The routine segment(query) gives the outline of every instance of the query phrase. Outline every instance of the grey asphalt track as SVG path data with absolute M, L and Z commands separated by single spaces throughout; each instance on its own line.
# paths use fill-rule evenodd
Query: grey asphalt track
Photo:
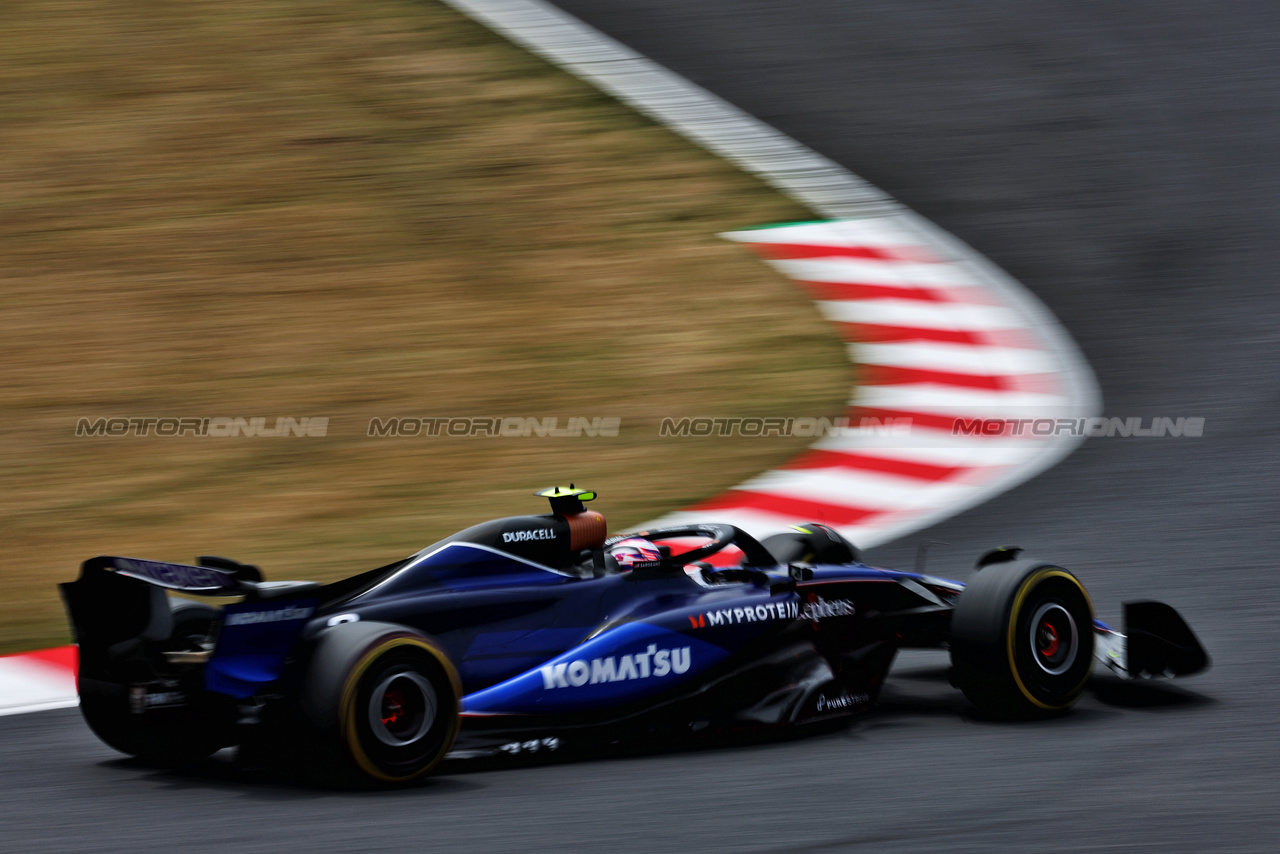
M 992 544 L 1018 543 L 1075 569 L 1091 590 L 1101 618 L 1118 621 L 1120 600 L 1150 596 L 1179 607 L 1215 658 L 1212 671 L 1169 687 L 1126 691 L 1105 682 L 1064 719 L 1016 726 L 975 720 L 944 680 L 945 656 L 905 656 L 877 713 L 842 732 L 787 743 L 440 776 L 404 793 L 343 794 L 287 785 L 218 762 L 185 771 L 157 771 L 120 758 L 94 739 L 71 710 L 0 719 L 0 848 L 18 851 L 210 850 L 675 851 L 1273 851 L 1280 832 L 1280 792 L 1277 534 L 1280 319 L 1280 148 L 1280 5 L 1264 2 L 1127 2 L 758 0 L 562 0 L 559 5 L 854 170 L 973 245 L 1031 288 L 1064 321 L 1098 374 L 1108 416 L 1205 416 L 1202 439 L 1095 439 L 1037 480 L 921 535 L 950 543 L 934 548 L 931 570 L 963 579 L 975 555 Z M 872 551 L 875 562 L 911 566 L 914 539 Z

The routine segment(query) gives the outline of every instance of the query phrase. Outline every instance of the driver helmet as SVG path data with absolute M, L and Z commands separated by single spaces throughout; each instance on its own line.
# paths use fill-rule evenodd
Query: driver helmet
M 662 555 L 657 546 L 648 540 L 638 537 L 631 537 L 617 542 L 610 546 L 608 552 L 616 561 L 621 571 L 629 571 L 636 568 L 655 566 L 661 562 Z

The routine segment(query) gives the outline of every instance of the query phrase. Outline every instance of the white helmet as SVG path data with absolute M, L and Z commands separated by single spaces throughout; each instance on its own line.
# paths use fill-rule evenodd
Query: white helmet
M 662 555 L 657 546 L 651 542 L 639 537 L 631 537 L 618 541 L 608 548 L 608 553 L 615 559 L 621 571 L 629 571 L 636 568 L 657 566 L 662 561 Z

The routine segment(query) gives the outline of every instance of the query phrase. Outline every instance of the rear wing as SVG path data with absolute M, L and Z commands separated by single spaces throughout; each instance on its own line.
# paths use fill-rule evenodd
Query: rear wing
M 189 594 L 215 596 L 235 596 L 247 593 L 246 580 L 231 570 L 206 566 L 194 566 L 115 556 L 98 556 L 82 564 L 82 577 L 96 570 L 100 570 L 139 580 L 163 588 Z
M 150 585 L 184 594 L 220 597 L 244 596 L 251 600 L 267 600 L 296 597 L 313 593 L 322 586 L 317 582 L 301 581 L 266 582 L 257 567 L 221 557 L 205 556 L 198 558 L 200 565 L 188 565 L 117 556 L 98 556 L 82 563 L 81 581 L 101 572 L 145 582 Z
M 59 585 L 80 654 L 80 677 L 128 685 L 152 670 L 147 665 L 149 643 L 167 640 L 174 630 L 173 612 L 166 592 L 218 597 L 243 597 L 243 602 L 220 609 L 225 619 L 219 626 L 218 652 L 210 672 L 210 689 L 245 697 L 261 683 L 275 679 L 289 645 L 316 608 L 316 593 L 323 588 L 316 582 L 263 582 L 256 568 L 223 558 L 199 558 L 201 567 L 116 556 L 99 556 L 83 562 L 79 579 Z

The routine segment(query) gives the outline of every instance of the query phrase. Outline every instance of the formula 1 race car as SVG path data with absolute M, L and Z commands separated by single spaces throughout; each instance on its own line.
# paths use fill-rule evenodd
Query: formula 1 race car
M 1186 675 L 1206 668 L 1209 659 L 1186 624 L 1170 606 L 1152 602 L 1127 603 L 1125 635 L 1095 621 L 1089 596 L 1070 571 L 1007 548 L 985 554 L 969 584 L 865 565 L 856 548 L 829 526 L 809 523 L 759 541 L 732 525 L 708 523 L 606 536 L 605 518 L 583 506 L 595 493 L 555 487 L 536 494 L 550 499 L 552 513 L 498 519 L 465 529 L 403 560 L 336 582 L 265 582 L 255 567 L 225 558 L 201 557 L 194 566 L 102 555 L 84 562 L 80 579 L 60 586 L 80 648 L 79 689 L 83 716 L 102 741 L 125 753 L 159 761 L 191 760 L 235 744 L 301 760 L 354 781 L 409 782 L 430 772 L 442 758 L 555 751 L 564 747 L 801 727 L 855 715 L 873 705 L 899 648 L 950 648 L 953 682 L 984 713 L 1002 718 L 1047 715 L 1067 710 L 1081 693 L 1096 657 L 1122 677 Z M 165 593 L 240 599 L 220 607 Z

